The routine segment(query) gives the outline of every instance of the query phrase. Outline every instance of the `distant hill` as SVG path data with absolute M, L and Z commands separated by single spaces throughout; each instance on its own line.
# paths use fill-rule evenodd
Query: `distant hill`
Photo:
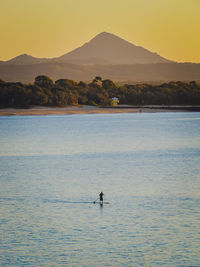
M 5 65 L 0 64 L 0 79 L 7 81 L 19 81 L 28 83 L 29 82 L 33 82 L 35 77 L 41 74 L 46 75 L 50 77 L 55 80 L 62 78 L 66 78 L 73 79 L 79 81 L 81 80 L 86 81 L 92 80 L 96 76 L 100 76 L 104 79 L 111 79 L 115 81 L 129 81 L 144 82 L 149 81 L 156 82 L 179 81 L 183 81 L 200 80 L 200 64 L 186 63 L 165 63 L 149 64 L 117 65 L 80 65 L 68 63 L 61 63 L 56 62 L 52 63 L 46 63 L 26 65 L 9 64 Z
M 16 64 L 23 65 L 38 64 L 43 63 L 50 62 L 54 59 L 40 58 L 32 57 L 31 55 L 23 54 L 21 55 L 20 55 L 9 60 L 4 62 L 6 64 Z

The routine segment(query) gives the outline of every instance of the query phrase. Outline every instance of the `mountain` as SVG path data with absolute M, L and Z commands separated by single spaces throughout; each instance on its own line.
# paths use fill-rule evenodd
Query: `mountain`
M 26 65 L 8 64 L 0 65 L 0 79 L 5 81 L 16 82 L 20 81 L 26 83 L 33 82 L 35 77 L 39 75 L 46 75 L 55 80 L 59 79 L 64 78 L 72 79 L 78 81 L 82 80 L 84 81 L 88 81 L 92 80 L 95 76 L 100 76 L 104 79 L 110 79 L 114 81 L 154 82 L 183 81 L 191 81 L 193 80 L 200 81 L 200 64 L 188 63 L 167 63 L 147 64 L 107 65 L 82 65 L 67 63 L 53 62 L 55 63 L 46 63 Z
M 104 79 L 111 79 L 117 81 L 129 81 L 142 82 L 149 81 L 154 82 L 178 80 L 183 81 L 196 80 L 200 81 L 200 64 L 186 63 L 178 63 L 170 61 L 162 57 L 143 48 L 130 43 L 110 33 L 103 32 L 99 34 L 90 41 L 82 46 L 68 53 L 56 58 L 36 58 L 26 54 L 20 55 L 8 61 L 0 61 L 0 79 L 7 81 L 33 82 L 35 77 L 38 75 L 47 75 L 53 79 L 68 78 L 70 79 L 88 81 L 92 79 L 96 76 L 100 76 Z
M 91 40 L 87 43 L 80 47 L 72 51 L 57 58 L 58 61 L 66 61 L 75 63 L 80 64 L 140 64 L 161 63 L 171 62 L 155 53 L 153 53 L 143 47 L 137 46 L 113 34 L 105 32 L 102 32 L 96 36 Z
M 101 64 L 105 65 L 112 64 L 141 64 L 162 63 L 166 63 L 173 62 L 160 56 L 156 53 L 153 53 L 143 47 L 137 46 L 113 34 L 105 32 L 102 32 L 96 36 L 91 40 L 87 43 L 82 46 L 71 51 L 59 57 L 55 58 L 40 58 L 32 57 L 31 55 L 23 54 L 4 62 L 0 62 L 0 65 L 4 63 L 9 64 L 17 64 L 21 65 L 34 64 L 46 63 L 55 62 L 60 62 L 89 65 L 94 64 Z
M 53 59 L 40 58 L 32 57 L 31 55 L 23 54 L 18 56 L 17 56 L 5 62 L 5 63 L 10 64 L 29 65 L 27 64 L 38 64 L 48 62 L 49 62 Z

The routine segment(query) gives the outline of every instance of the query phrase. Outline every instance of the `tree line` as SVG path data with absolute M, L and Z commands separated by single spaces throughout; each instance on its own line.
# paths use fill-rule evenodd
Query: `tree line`
M 188 82 L 179 82 L 181 81 L 165 83 L 159 85 L 143 84 L 133 84 L 135 85 L 125 84 L 120 86 L 111 80 L 109 79 L 104 80 L 98 76 L 94 78 L 92 82 L 88 83 L 82 81 L 78 82 L 68 79 L 61 79 L 54 81 L 48 77 L 43 75 L 40 75 L 35 78 L 34 84 L 24 84 L 20 82 L 7 82 L 0 80 L 0 108 L 9 107 L 22 107 L 27 108 L 34 105 L 59 106 L 62 107 L 69 105 L 86 105 L 109 106 L 112 104 L 112 98 L 117 97 L 119 100 L 119 104 L 138 105 L 200 105 L 200 84 L 194 81 Z

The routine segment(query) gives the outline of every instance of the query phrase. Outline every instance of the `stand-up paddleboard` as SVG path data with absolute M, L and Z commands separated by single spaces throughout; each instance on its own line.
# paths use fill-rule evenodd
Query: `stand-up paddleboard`
M 98 201 L 94 201 L 96 202 L 93 202 L 93 204 L 101 204 L 99 205 L 107 204 L 111 204 L 111 202 L 103 202 L 103 203 Z

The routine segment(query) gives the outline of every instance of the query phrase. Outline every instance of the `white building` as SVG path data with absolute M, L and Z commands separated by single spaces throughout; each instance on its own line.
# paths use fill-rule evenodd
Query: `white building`
M 117 97 L 113 97 L 112 100 L 112 106 L 117 106 L 119 102 L 119 99 Z

